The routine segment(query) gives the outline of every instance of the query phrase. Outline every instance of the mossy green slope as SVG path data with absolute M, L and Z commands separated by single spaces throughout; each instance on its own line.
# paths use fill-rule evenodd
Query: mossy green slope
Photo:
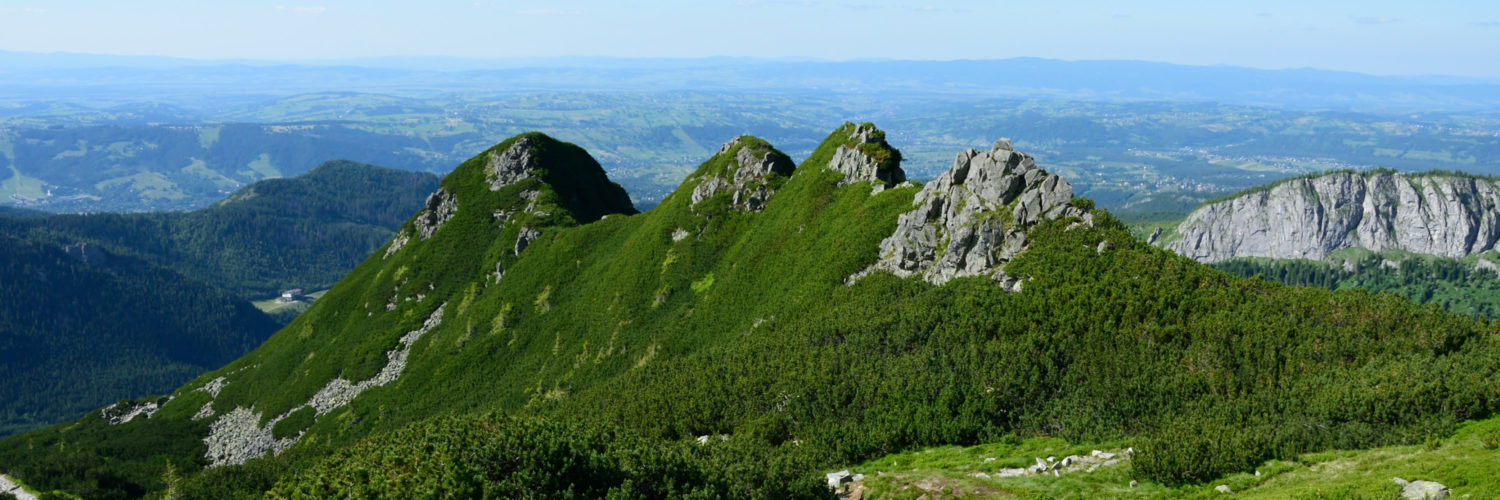
M 400 451 L 403 428 L 462 433 L 473 421 L 426 422 L 435 417 L 501 412 L 618 428 L 641 439 L 674 441 L 725 435 L 738 466 L 760 471 L 729 483 L 735 488 L 815 474 L 816 469 L 921 446 L 982 443 L 1012 436 L 1044 435 L 1079 440 L 1140 440 L 1139 474 L 1169 482 L 1200 481 L 1300 452 L 1417 441 L 1494 411 L 1500 353 L 1495 327 L 1385 296 L 1291 288 L 1235 278 L 1137 241 L 1105 211 L 1093 211 L 1093 227 L 1059 219 L 1033 228 L 1028 249 L 1006 265 L 1005 274 L 1026 279 L 1023 293 L 1008 293 L 986 278 L 961 278 L 940 287 L 877 273 L 846 286 L 846 278 L 871 264 L 900 214 L 911 209 L 915 186 L 873 192 L 870 184 L 839 187 L 842 175 L 825 168 L 839 146 L 849 143 L 848 126 L 833 134 L 785 180 L 760 212 L 736 211 L 722 193 L 691 206 L 690 194 L 705 174 L 721 173 L 734 149 L 714 157 L 650 213 L 595 218 L 613 209 L 628 213 L 628 203 L 586 202 L 586 194 L 614 190 L 583 151 L 536 134 L 513 139 L 459 166 L 442 184 L 455 204 L 450 217 L 419 216 L 402 229 L 409 239 L 394 252 L 378 251 L 294 322 L 249 356 L 185 386 L 153 419 L 107 429 L 93 418 L 0 443 L 0 463 L 40 488 L 83 488 L 105 471 L 136 490 L 161 489 L 160 471 L 168 458 L 189 474 L 206 465 L 201 439 L 210 424 L 238 407 L 258 412 L 261 425 L 313 399 L 333 380 L 370 381 L 386 368 L 406 335 L 420 330 L 397 377 L 307 420 L 305 412 L 278 422 L 276 435 L 301 437 L 281 456 L 201 472 L 187 480 L 192 491 L 224 495 L 223 489 L 301 491 L 371 466 Z M 533 145 L 540 174 L 491 190 L 491 159 L 524 139 Z M 109 457 L 95 469 L 73 470 L 59 449 L 83 450 Z M 211 403 L 212 419 L 190 419 L 211 397 L 199 389 L 220 376 L 226 382 Z M 354 447 L 321 467 L 312 463 L 365 439 L 366 458 Z M 418 221 L 444 221 L 427 239 L 419 237 Z M 136 449 L 151 446 L 178 451 L 147 454 Z

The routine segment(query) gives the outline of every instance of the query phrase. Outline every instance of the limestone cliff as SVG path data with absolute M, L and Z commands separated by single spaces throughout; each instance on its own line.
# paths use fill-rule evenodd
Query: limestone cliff
M 1214 262 L 1239 257 L 1301 258 L 1319 260 L 1342 248 L 1361 247 L 1376 251 L 1399 250 L 1450 257 L 1460 257 L 1494 248 L 1500 235 L 1496 206 L 1500 201 L 1500 181 L 1458 174 L 1440 173 L 1405 174 L 1384 170 L 1372 172 L 1342 172 L 1291 180 L 1198 208 L 1176 229 L 1180 239 L 1164 238 L 1166 248 L 1201 262 Z

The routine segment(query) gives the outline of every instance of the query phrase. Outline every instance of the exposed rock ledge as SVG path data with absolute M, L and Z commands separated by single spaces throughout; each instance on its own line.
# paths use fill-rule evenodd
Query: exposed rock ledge
M 881 242 L 879 259 L 874 265 L 850 277 L 849 284 L 874 271 L 886 271 L 903 278 L 916 276 L 934 284 L 942 284 L 956 277 L 984 275 L 999 281 L 1009 290 L 1019 290 L 1021 284 L 1004 273 L 1003 266 L 1026 248 L 1028 230 L 1045 219 L 1078 217 L 1083 224 L 1092 225 L 1092 216 L 1082 209 L 1072 206 L 1073 191 L 1067 180 L 1036 167 L 1032 156 L 1012 150 L 1009 139 L 1001 139 L 988 151 L 968 150 L 959 154 L 952 167 L 924 187 L 915 197 L 913 210 L 900 215 L 895 233 Z
M 691 206 L 720 193 L 730 193 L 732 208 L 747 212 L 756 212 L 764 209 L 765 204 L 774 191 L 770 181 L 773 175 L 790 176 L 796 168 L 790 157 L 771 147 L 768 143 L 750 136 L 739 136 L 724 144 L 715 156 L 733 155 L 723 159 L 730 164 L 728 168 L 720 172 L 706 173 L 704 178 L 694 189 L 691 195 Z
M 446 304 L 439 306 L 419 329 L 407 333 L 401 337 L 396 348 L 387 352 L 388 363 L 372 378 L 356 383 L 340 378 L 333 379 L 306 402 L 271 419 L 263 426 L 258 425 L 262 414 L 250 408 L 237 407 L 210 424 L 209 435 L 203 439 L 207 449 L 205 456 L 210 462 L 209 467 L 242 464 L 248 460 L 282 452 L 297 442 L 303 434 L 277 439 L 271 431 L 276 424 L 298 410 L 311 407 L 319 417 L 346 405 L 362 392 L 371 388 L 386 385 L 396 380 L 404 369 L 413 344 L 424 335 L 440 325 Z
M 845 178 L 839 182 L 841 186 L 866 181 L 876 182 L 875 193 L 906 181 L 906 175 L 899 165 L 901 158 L 900 152 L 885 142 L 885 134 L 870 123 L 856 125 L 845 123 L 853 143 L 841 145 L 835 152 L 829 164 L 829 169 L 843 174 Z

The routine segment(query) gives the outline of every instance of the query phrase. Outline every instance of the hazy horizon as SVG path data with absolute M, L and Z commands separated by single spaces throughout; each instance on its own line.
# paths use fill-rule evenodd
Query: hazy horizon
M 17 0 L 0 9 L 0 51 L 170 57 L 211 61 L 278 61 L 307 64 L 335 61 L 413 58 L 444 58 L 491 62 L 566 58 L 651 59 L 741 58 L 830 60 L 989 60 L 1031 57 L 1069 61 L 1142 61 L 1198 66 L 1230 66 L 1263 69 L 1315 69 L 1387 76 L 1444 76 L 1500 78 L 1500 65 L 1487 64 L 1500 49 L 1500 5 L 1480 2 L 1413 3 L 1390 1 L 1297 2 L 1284 0 L 1190 4 L 1157 0 L 1124 5 L 1095 1 L 1052 2 L 1047 5 L 952 1 L 913 5 L 891 1 L 833 2 L 791 1 L 645 2 L 557 1 L 540 8 L 513 2 L 453 1 L 418 4 L 333 0 L 293 4 L 259 1 L 228 4 L 154 0 L 124 4 L 91 0 Z

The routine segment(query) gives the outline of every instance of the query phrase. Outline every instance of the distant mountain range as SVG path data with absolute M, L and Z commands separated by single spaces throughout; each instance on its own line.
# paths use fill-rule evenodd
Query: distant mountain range
M 419 96 L 504 89 L 508 92 L 681 90 L 811 92 L 863 94 L 914 93 L 1098 100 L 1151 100 L 1202 101 L 1308 109 L 1466 111 L 1500 109 L 1500 81 L 1457 77 L 1391 77 L 1309 69 L 1269 70 L 1224 66 L 1196 66 L 1134 61 L 1066 61 L 1032 58 L 993 60 L 928 61 L 879 60 L 823 61 L 734 58 L 676 59 L 625 59 L 587 58 L 492 60 L 388 58 L 323 61 L 212 61 L 146 57 L 0 52 L 0 100 L 37 100 L 85 97 L 212 96 L 281 95 L 323 91 L 354 91 Z

